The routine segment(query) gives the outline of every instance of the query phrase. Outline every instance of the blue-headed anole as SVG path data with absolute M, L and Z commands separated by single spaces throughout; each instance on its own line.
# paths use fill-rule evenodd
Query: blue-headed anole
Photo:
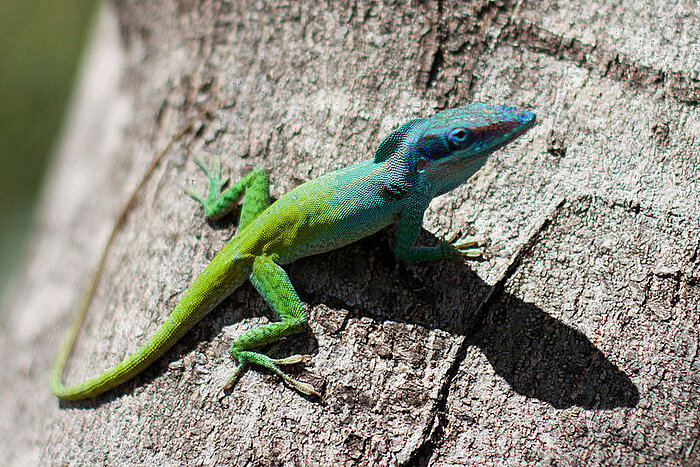
M 425 211 L 432 199 L 455 188 L 470 178 L 494 151 L 519 137 L 535 124 L 536 118 L 533 112 L 510 107 L 473 103 L 463 107 L 442 111 L 431 117 L 411 120 L 388 135 L 377 148 L 373 158 L 324 175 L 298 186 L 270 205 L 268 176 L 263 169 L 255 169 L 225 191 L 218 162 L 208 165 L 200 157 L 194 160 L 210 179 L 207 197 L 191 190 L 187 193 L 201 205 L 208 219 L 218 219 L 230 211 L 243 196 L 238 232 L 189 286 L 165 321 L 148 341 L 112 368 L 87 381 L 69 386 L 60 381 L 79 326 L 74 327 L 54 366 L 50 389 L 61 399 L 75 400 L 94 397 L 134 377 L 157 359 L 197 322 L 244 282 L 249 281 L 281 319 L 249 330 L 234 340 L 230 352 L 239 365 L 225 386 L 231 386 L 247 364 L 261 365 L 275 372 L 288 384 L 303 394 L 320 396 L 310 384 L 294 380 L 280 370 L 278 366 L 302 362 L 307 356 L 296 355 L 281 359 L 273 359 L 255 349 L 301 331 L 307 326 L 308 318 L 301 301 L 282 266 L 300 258 L 337 249 L 397 222 L 395 254 L 400 260 L 423 261 L 460 257 L 475 258 L 481 251 L 472 241 L 453 244 L 443 242 L 433 247 L 415 246 Z M 91 301 L 89 296 L 81 306 L 81 317 Z

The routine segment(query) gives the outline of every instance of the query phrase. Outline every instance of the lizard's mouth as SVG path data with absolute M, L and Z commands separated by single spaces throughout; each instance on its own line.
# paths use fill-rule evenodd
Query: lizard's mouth
M 536 124 L 536 116 L 532 111 L 524 110 L 517 114 L 510 120 L 496 122 L 477 128 L 471 130 L 474 135 L 479 142 L 478 146 L 470 148 L 471 155 L 466 158 L 468 163 L 474 162 L 487 156 L 518 138 L 526 132 Z

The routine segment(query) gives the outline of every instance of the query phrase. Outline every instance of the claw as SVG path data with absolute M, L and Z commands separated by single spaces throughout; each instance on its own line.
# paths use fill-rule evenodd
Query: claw
M 483 247 L 486 242 L 482 239 L 474 237 L 469 237 L 458 243 L 453 243 L 451 244 L 457 254 L 468 259 L 480 259 L 484 258 L 484 252 Z
M 188 187 L 187 186 L 184 190 L 185 193 L 190 197 L 201 204 L 205 202 L 203 197 L 196 189 Z
M 458 255 L 459 255 L 468 259 L 479 259 L 483 258 L 484 254 L 483 250 L 480 248 L 471 248 L 473 249 L 457 250 L 456 250 Z
M 226 176 L 225 178 L 220 181 L 219 186 L 219 191 L 223 191 L 223 190 L 229 182 L 230 180 L 230 176 Z
M 206 160 L 203 154 L 198 152 L 194 154 L 193 160 L 196 165 L 203 171 L 206 173 L 210 171 L 208 166 L 207 165 Z
M 234 372 L 224 383 L 220 389 L 217 394 L 218 398 L 221 399 L 225 396 L 225 391 L 231 388 L 237 381 L 241 374 L 245 364 L 239 364 Z
M 302 393 L 306 395 L 315 396 L 322 400 L 322 395 L 315 390 L 313 386 L 307 383 L 297 381 L 290 378 L 286 376 L 285 381 L 292 386 L 297 390 Z
M 288 384 L 300 392 L 306 395 L 315 396 L 319 398 L 322 398 L 321 394 L 317 392 L 311 384 L 295 380 L 280 371 L 278 373 L 284 380 Z M 281 365 L 289 365 L 308 361 L 313 357 L 310 355 L 293 355 L 282 359 L 277 359 L 271 360 L 274 364 Z
M 294 355 L 281 359 L 276 359 L 272 360 L 274 364 L 281 365 L 288 365 L 295 364 L 303 362 L 307 362 L 311 360 L 313 356 L 311 355 Z
M 470 248 L 479 246 L 483 246 L 486 242 L 484 240 L 477 237 L 466 237 L 462 242 L 453 244 L 454 247 L 459 249 Z

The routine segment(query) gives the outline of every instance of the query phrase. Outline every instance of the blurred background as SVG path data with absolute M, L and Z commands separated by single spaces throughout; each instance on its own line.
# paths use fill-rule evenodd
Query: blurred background
M 97 5 L 95 0 L 0 0 L 0 304 L 4 294 L 8 292 L 8 279 L 16 272 L 27 246 L 34 216 L 34 209 L 50 155 L 59 134 L 81 55 Z

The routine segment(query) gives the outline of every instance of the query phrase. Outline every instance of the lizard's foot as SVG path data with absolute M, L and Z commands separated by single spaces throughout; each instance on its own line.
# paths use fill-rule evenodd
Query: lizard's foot
M 244 228 L 263 211 L 270 205 L 269 192 L 269 181 L 266 173 L 263 169 L 255 168 L 242 178 L 225 189 L 229 181 L 229 177 L 222 178 L 219 160 L 214 158 L 209 166 L 201 155 L 197 154 L 193 159 L 196 164 L 206 175 L 209 180 L 209 189 L 206 196 L 201 195 L 196 189 L 188 188 L 184 191 L 202 206 L 207 219 L 212 220 L 220 219 L 232 211 L 241 197 L 245 194 L 241 210 L 239 228 Z
M 470 260 L 481 260 L 485 259 L 484 247 L 486 243 L 484 240 L 476 237 L 468 237 L 461 241 L 454 243 L 450 243 L 455 250 L 456 254 Z
M 307 383 L 295 380 L 283 372 L 277 365 L 289 365 L 307 361 L 311 359 L 312 355 L 295 355 L 281 359 L 272 359 L 263 354 L 257 352 L 236 350 L 232 350 L 232 354 L 240 363 L 233 375 L 228 379 L 226 384 L 222 389 L 222 391 L 231 387 L 237 380 L 245 364 L 251 363 L 264 366 L 278 375 L 289 385 L 303 394 L 322 398 L 321 394 L 316 391 L 313 386 Z
M 221 217 L 221 208 L 219 205 L 223 189 L 229 181 L 229 177 L 222 178 L 220 163 L 217 158 L 213 158 L 210 165 L 206 162 L 203 155 L 198 153 L 194 156 L 193 160 L 198 167 L 204 172 L 209 181 L 209 189 L 206 197 L 201 194 L 195 189 L 189 187 L 185 189 L 185 193 L 193 199 L 201 204 L 207 218 L 214 219 Z

